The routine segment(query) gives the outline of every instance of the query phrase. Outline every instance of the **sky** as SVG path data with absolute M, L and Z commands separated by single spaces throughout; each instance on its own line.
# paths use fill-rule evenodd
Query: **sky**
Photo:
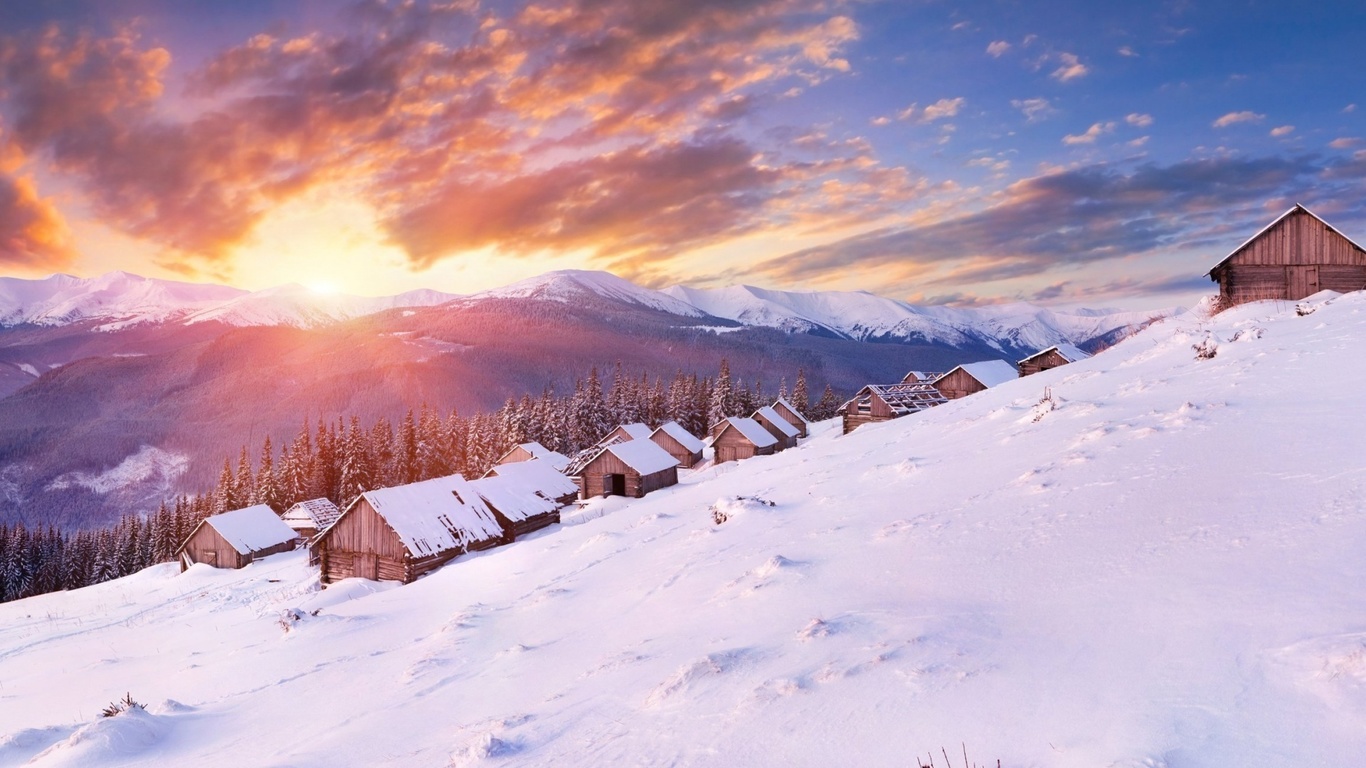
M 1329 2 L 1293 10 L 1272 2 L 941 2 L 910 0 L 613 0 L 322 2 L 161 0 L 39 0 L 0 5 L 0 276 L 98 275 L 111 270 L 258 289 L 288 283 L 371 296 L 425 288 L 465 294 L 561 268 L 605 269 L 647 286 L 748 284 L 787 290 L 863 290 L 920 303 L 978 304 L 1020 300 L 1062 305 L 1152 307 L 1192 301 L 1214 287 L 1203 274 L 1224 255 L 1298 201 L 1359 242 L 1366 239 L 1366 73 L 1357 61 L 1366 5 Z

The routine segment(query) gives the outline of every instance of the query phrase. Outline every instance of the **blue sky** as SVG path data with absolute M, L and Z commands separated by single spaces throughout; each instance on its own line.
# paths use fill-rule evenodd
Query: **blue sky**
M 1363 73 L 1356 59 L 1366 8 L 1341 2 L 1292 11 L 1273 3 L 843 2 L 836 0 L 544 0 L 528 3 L 113 2 L 9 4 L 0 15 L 0 272 L 23 275 L 121 270 L 258 287 L 292 281 L 372 294 L 425 287 L 468 292 L 563 266 L 608 269 L 648 285 L 749 283 L 784 289 L 861 289 L 922 302 L 976 303 L 1014 300 L 1143 306 L 1192 301 L 1211 286 L 1201 278 L 1208 265 L 1297 201 L 1352 236 L 1366 234 Z

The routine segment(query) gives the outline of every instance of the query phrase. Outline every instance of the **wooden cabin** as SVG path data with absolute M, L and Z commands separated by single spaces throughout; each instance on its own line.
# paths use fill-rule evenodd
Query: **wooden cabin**
M 796 447 L 798 439 L 798 430 L 779 414 L 770 406 L 766 406 L 757 410 L 751 418 L 763 427 L 778 441 L 775 446 L 775 451 L 780 451 Z
M 208 517 L 201 521 L 174 553 L 184 572 L 191 564 L 202 563 L 215 567 L 237 569 L 244 567 L 258 558 L 294 549 L 298 540 L 296 531 L 285 524 L 269 506 L 261 504 Z
M 674 421 L 670 421 L 663 424 L 652 432 L 649 438 L 677 460 L 681 468 L 691 468 L 702 460 L 704 445 L 702 441 Z
M 1019 374 L 1015 366 L 1003 360 L 989 360 L 960 365 L 929 383 L 947 399 L 956 399 L 973 394 L 1017 378 Z
M 465 552 L 489 548 L 509 540 L 509 536 L 477 491 L 461 476 L 456 474 L 402 486 L 367 491 L 350 504 L 333 525 L 321 533 L 312 546 L 313 555 L 319 564 L 324 585 L 348 578 L 411 582 Z
M 494 466 L 486 473 L 485 477 L 495 476 L 513 478 L 519 484 L 555 501 L 561 506 L 571 503 L 578 495 L 578 487 L 574 480 L 560 472 L 552 465 L 541 459 Z
M 1070 344 L 1060 344 L 1040 351 L 1017 362 L 1019 378 L 1089 358 L 1089 354 Z
M 752 418 L 728 417 L 713 427 L 713 439 L 714 463 L 718 464 L 730 461 L 739 461 L 759 455 L 771 455 L 777 450 L 778 440 L 766 429 Z
M 1206 274 L 1219 285 L 1221 302 L 1227 306 L 1268 299 L 1297 301 L 1325 289 L 1344 293 L 1366 288 L 1366 250 L 1302 206 L 1297 204 L 1224 258 Z
M 653 432 L 648 426 L 642 423 L 621 424 L 603 437 L 596 445 L 604 446 L 610 443 L 638 440 L 649 440 Z
M 785 398 L 779 397 L 771 406 L 778 414 L 798 430 L 798 438 L 806 438 L 809 433 L 809 421 L 789 402 Z
M 470 483 L 492 512 L 510 540 L 559 522 L 561 503 L 543 494 L 531 485 L 522 482 L 514 474 L 487 476 Z
M 931 372 L 916 370 L 912 370 L 905 375 L 900 383 L 907 384 L 928 383 L 944 374 L 941 372 Z
M 949 402 L 935 387 L 927 383 L 900 383 L 889 385 L 866 385 L 841 407 L 843 434 L 848 434 L 863 424 L 886 421 L 919 412 Z
M 656 490 L 677 484 L 678 479 L 677 470 L 679 462 L 655 442 L 646 439 L 611 443 L 580 464 L 576 477 L 580 499 L 616 495 L 639 498 Z
M 545 461 L 558 471 L 562 471 L 570 464 L 570 459 L 564 455 L 546 448 L 538 442 L 532 441 L 514 446 L 496 461 L 496 465 L 502 465 L 538 459 Z
M 308 541 L 335 521 L 340 514 L 340 509 L 326 497 L 298 502 L 289 509 L 279 518 L 287 525 L 294 530 L 301 540 Z

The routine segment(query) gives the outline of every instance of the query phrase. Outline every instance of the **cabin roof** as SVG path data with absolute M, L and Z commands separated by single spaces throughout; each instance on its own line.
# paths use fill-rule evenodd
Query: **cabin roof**
M 744 417 L 728 417 L 723 421 L 728 425 L 715 432 L 716 438 L 720 437 L 726 429 L 733 428 L 754 445 L 758 448 L 762 448 L 776 445 L 778 441 L 768 430 L 752 418 Z
M 248 554 L 273 547 L 296 539 L 298 535 L 267 505 L 259 504 L 254 506 L 222 513 L 204 519 L 203 523 L 211 527 L 240 554 Z
M 478 542 L 501 537 L 503 533 L 501 527 L 476 490 L 459 473 L 406 485 L 364 492 L 347 510 L 363 499 L 387 522 L 410 552 L 418 556 L 427 556 Z
M 646 424 L 640 423 L 632 423 L 619 425 L 619 429 L 623 430 L 629 437 L 630 440 L 647 440 L 653 432 Z
M 771 406 L 765 406 L 755 411 L 755 417 L 762 416 L 770 422 L 780 431 L 788 437 L 796 437 L 800 434 L 799 430 L 785 419 Z
M 575 482 L 542 459 L 532 460 L 497 466 L 490 469 L 487 476 L 494 476 L 512 478 L 522 485 L 539 492 L 552 499 L 576 493 L 578 488 Z
M 1067 362 L 1072 363 L 1089 358 L 1091 355 L 1071 344 L 1063 343 L 1039 351 L 1021 360 L 1020 363 L 1023 363 L 1046 354 L 1051 351 L 1057 351 Z
M 1231 251 L 1221 260 L 1207 271 L 1206 276 L 1212 276 L 1213 272 L 1221 267 L 1250 244 L 1261 237 L 1281 222 L 1297 212 L 1302 212 L 1312 217 L 1329 230 L 1342 237 L 1358 250 L 1366 253 L 1366 249 L 1318 216 L 1301 204 L 1296 204 Z
M 936 383 L 960 369 L 964 371 L 984 386 L 990 388 L 1018 378 L 1018 371 L 1015 366 L 1003 360 L 989 360 L 960 365 L 937 378 L 932 383 Z
M 609 445 L 605 450 L 611 453 L 622 462 L 642 475 L 647 475 L 666 470 L 679 464 L 678 460 L 650 439 L 636 439 Z
M 501 475 L 486 477 L 470 482 L 470 487 L 474 488 L 481 498 L 505 517 L 514 522 L 520 522 L 536 516 L 553 512 L 561 506 L 552 499 L 545 496 L 535 488 L 520 481 L 514 476 Z M 531 462 L 519 462 L 523 464 Z
M 560 453 L 551 450 L 545 447 L 538 442 L 532 441 L 518 445 L 535 459 L 539 459 L 545 461 L 557 470 L 563 470 L 569 463 L 569 458 Z
M 703 442 L 675 421 L 668 421 L 661 425 L 655 432 L 662 432 L 675 440 L 686 450 L 691 453 L 701 452 L 704 447 Z
M 930 381 L 943 375 L 943 372 L 931 372 L 919 370 L 910 370 L 903 378 L 902 383 L 921 383 Z M 915 376 L 916 382 L 906 382 L 906 379 Z
M 784 407 L 795 416 L 804 422 L 809 424 L 809 422 L 802 413 L 785 398 L 779 397 L 774 402 L 772 407 L 775 408 L 780 405 Z
M 328 526 L 340 516 L 340 509 L 326 497 L 297 502 L 283 514 L 280 519 L 292 527 L 309 527 L 321 530 Z
M 948 402 L 947 398 L 929 383 L 919 382 L 884 385 L 866 385 L 852 398 L 841 406 L 841 410 L 867 393 L 874 394 L 884 401 L 896 416 L 900 416 L 921 411 Z

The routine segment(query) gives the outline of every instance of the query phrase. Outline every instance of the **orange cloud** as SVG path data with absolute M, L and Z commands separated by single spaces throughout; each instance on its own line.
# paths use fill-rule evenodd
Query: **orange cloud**
M 50 201 L 40 197 L 30 179 L 0 174 L 0 266 L 56 271 L 65 268 L 71 264 L 75 256 L 70 243 L 70 234 L 61 215 Z

